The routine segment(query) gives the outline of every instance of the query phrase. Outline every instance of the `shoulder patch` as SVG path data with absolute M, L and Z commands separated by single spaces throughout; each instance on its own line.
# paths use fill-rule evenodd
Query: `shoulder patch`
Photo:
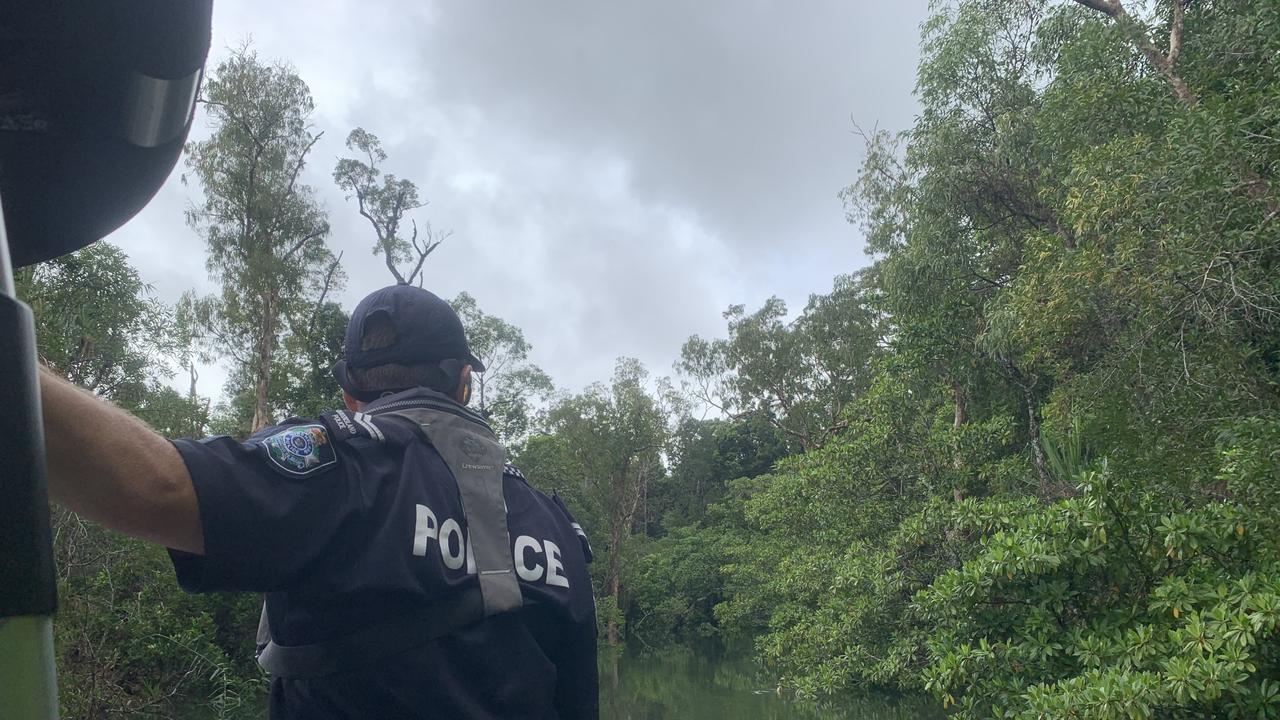
M 338 458 L 325 427 L 319 424 L 308 424 L 288 427 L 275 434 L 258 441 L 263 446 L 270 464 L 280 471 L 290 476 L 301 477 L 313 474 L 336 463 Z
M 374 423 L 370 415 L 360 412 L 345 410 L 333 411 L 322 416 L 335 434 L 336 439 L 344 441 L 360 437 L 370 438 L 378 442 L 385 442 L 385 435 Z

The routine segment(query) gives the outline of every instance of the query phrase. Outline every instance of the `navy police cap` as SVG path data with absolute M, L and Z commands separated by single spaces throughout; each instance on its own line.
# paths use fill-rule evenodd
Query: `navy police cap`
M 388 364 L 416 365 L 437 363 L 446 360 L 459 360 L 472 366 L 473 371 L 484 372 L 485 366 L 470 350 L 461 321 L 449 303 L 429 291 L 406 284 L 398 284 L 374 291 L 360 302 L 351 315 L 345 337 L 344 358 L 335 365 L 334 374 L 340 385 L 349 390 L 353 388 L 346 371 L 348 367 L 362 369 Z M 384 315 L 394 332 L 395 340 L 390 346 L 367 350 L 361 350 L 367 320 L 379 314 Z

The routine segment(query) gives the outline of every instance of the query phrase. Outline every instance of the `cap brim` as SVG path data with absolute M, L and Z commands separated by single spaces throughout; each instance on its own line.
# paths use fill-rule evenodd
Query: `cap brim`
M 482 362 L 472 354 L 468 354 L 466 360 L 467 364 L 471 366 L 473 372 L 484 372 L 486 368 Z
M 348 392 L 351 392 L 351 384 L 347 373 L 347 369 L 345 360 L 338 360 L 332 368 L 332 375 L 338 383 L 341 388 Z

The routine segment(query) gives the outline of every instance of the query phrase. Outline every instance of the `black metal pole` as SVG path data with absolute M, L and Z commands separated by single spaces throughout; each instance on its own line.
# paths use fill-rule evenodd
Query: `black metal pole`
M 56 583 L 45 473 L 45 460 L 35 346 L 34 322 L 30 308 L 16 298 L 7 237 L 0 207 L 0 579 L 0 710 L 0 720 L 57 720 L 58 709 L 52 635 L 52 617 L 56 609 Z

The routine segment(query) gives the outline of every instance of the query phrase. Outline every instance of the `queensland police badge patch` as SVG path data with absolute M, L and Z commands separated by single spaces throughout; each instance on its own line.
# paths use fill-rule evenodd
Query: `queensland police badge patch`
M 325 428 L 318 424 L 289 427 L 260 441 L 263 446 L 270 461 L 276 468 L 292 476 L 304 476 L 309 475 L 336 463 L 336 453 Z

